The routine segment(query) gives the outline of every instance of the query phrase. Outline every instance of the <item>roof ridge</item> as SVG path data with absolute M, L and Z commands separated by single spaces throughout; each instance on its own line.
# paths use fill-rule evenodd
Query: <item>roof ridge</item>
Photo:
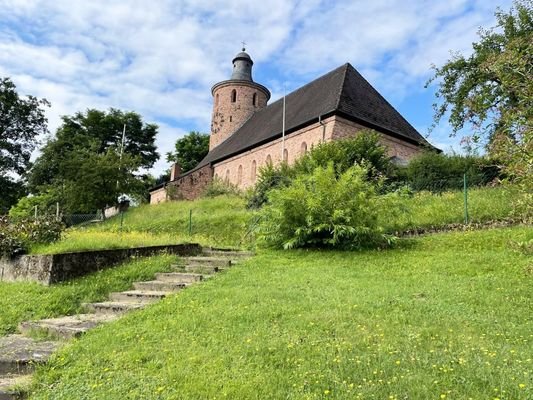
M 356 69 L 349 63 L 346 63 L 340 66 L 344 68 L 343 76 L 339 90 L 337 94 L 337 100 L 335 105 L 335 109 L 338 109 L 340 105 L 341 101 L 342 93 L 343 93 L 347 78 L 347 72 L 350 66 L 352 69 Z

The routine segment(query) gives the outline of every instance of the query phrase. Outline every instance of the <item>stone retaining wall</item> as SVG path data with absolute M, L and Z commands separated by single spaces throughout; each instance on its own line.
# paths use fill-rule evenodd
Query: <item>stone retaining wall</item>
M 201 247 L 197 244 L 182 244 L 178 245 L 155 246 L 125 249 L 102 250 L 48 255 L 25 255 L 12 259 L 0 258 L 0 281 L 35 281 L 47 285 L 67 280 L 116 265 L 132 257 L 144 257 L 159 254 L 164 252 L 184 256 L 195 255 L 201 253 Z

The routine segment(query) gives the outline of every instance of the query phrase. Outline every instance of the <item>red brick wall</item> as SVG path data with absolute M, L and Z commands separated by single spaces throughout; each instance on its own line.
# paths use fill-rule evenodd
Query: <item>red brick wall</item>
M 205 167 L 181 177 L 175 181 L 169 182 L 167 186 L 166 191 L 170 200 L 193 200 L 199 197 L 205 190 L 213 178 L 213 172 L 211 167 L 208 165 Z
M 267 95 L 263 90 L 252 82 L 248 83 L 244 82 L 235 83 L 228 81 L 214 87 L 213 96 L 213 109 L 211 127 L 210 146 L 210 150 L 214 148 L 232 134 L 256 111 L 266 106 L 267 102 Z M 236 90 L 236 97 L 235 102 L 232 102 L 232 91 Z M 256 105 L 253 104 L 253 99 L 254 93 L 256 96 Z

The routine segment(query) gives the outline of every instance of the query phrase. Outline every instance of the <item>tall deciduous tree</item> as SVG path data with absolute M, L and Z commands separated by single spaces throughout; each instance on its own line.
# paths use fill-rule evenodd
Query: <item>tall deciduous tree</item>
M 90 212 L 114 204 L 121 193 L 138 194 L 144 186 L 144 177 L 138 174 L 140 169 L 151 167 L 160 155 L 156 152 L 155 139 L 158 129 L 157 125 L 144 123 L 140 114 L 111 109 L 107 112 L 92 109 L 72 116 L 63 117 L 63 123 L 58 129 L 55 136 L 50 138 L 42 149 L 40 157 L 36 160 L 29 176 L 29 183 L 33 193 L 53 192 L 58 194 L 58 200 L 71 212 Z M 122 139 L 124 124 L 126 125 L 125 143 L 122 147 Z
M 529 180 L 530 185 L 533 174 L 533 3 L 529 0 L 517 0 L 509 12 L 496 10 L 497 26 L 479 32 L 480 40 L 473 44 L 473 53 L 468 57 L 458 54 L 441 67 L 435 69 L 435 74 L 428 84 L 434 80 L 438 81 L 437 98 L 441 101 L 435 104 L 435 122 L 438 123 L 443 117 L 447 116 L 455 134 L 467 125 L 472 126 L 476 137 L 488 139 L 489 151 L 500 159 L 505 172 L 520 181 Z
M 47 132 L 47 120 L 44 113 L 44 107 L 50 105 L 46 99 L 38 99 L 33 96 L 21 97 L 17 92 L 15 84 L 8 78 L 0 78 L 0 185 L 5 193 L 0 198 L 0 212 L 4 212 L 24 194 L 24 188 L 21 181 L 14 178 L 15 175 L 24 175 L 29 164 L 30 156 L 37 143 L 36 137 Z
M 191 131 L 190 133 L 177 140 L 175 144 L 175 152 L 167 152 L 167 162 L 177 162 L 183 171 L 188 171 L 195 167 L 207 154 L 209 150 L 209 135 L 197 132 L 198 131 Z

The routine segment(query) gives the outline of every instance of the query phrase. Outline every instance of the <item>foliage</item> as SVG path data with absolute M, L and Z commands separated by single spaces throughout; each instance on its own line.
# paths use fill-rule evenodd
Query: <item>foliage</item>
M 24 253 L 33 245 L 51 243 L 60 239 L 64 227 L 62 223 L 51 217 L 44 217 L 36 219 L 19 219 L 13 221 L 6 217 L 0 217 L 0 257 L 5 256 L 9 257 Z
M 405 170 L 406 182 L 414 191 L 427 190 L 434 192 L 441 192 L 449 190 L 463 189 L 464 175 L 466 172 L 469 187 L 486 185 L 499 178 L 499 168 L 494 164 L 492 160 L 482 157 L 471 156 L 449 155 L 433 152 L 424 152 L 411 160 Z
M 383 177 L 391 175 L 393 171 L 393 166 L 387 153 L 386 147 L 381 144 L 379 140 L 380 136 L 376 132 L 369 130 L 364 130 L 359 132 L 353 137 L 335 141 L 321 143 L 295 162 L 294 169 L 296 175 L 303 174 L 310 174 L 318 167 L 326 168 L 330 162 L 333 162 L 336 173 L 341 174 L 347 170 L 355 164 L 360 164 L 365 163 L 368 170 L 368 178 L 372 180 L 377 180 Z
M 318 247 L 346 248 L 355 249 L 388 245 L 388 237 L 384 235 L 382 227 L 378 223 L 378 212 L 385 202 L 376 195 L 375 186 L 367 180 L 368 170 L 362 166 L 354 165 L 337 176 L 332 162 L 325 168 L 317 167 L 311 175 L 300 175 L 287 187 L 270 191 L 269 202 L 261 212 L 262 219 L 259 228 L 259 238 L 265 245 L 279 248 Z
M 25 195 L 26 190 L 22 181 L 13 178 L 12 175 L 24 175 L 29 165 L 30 156 L 36 145 L 38 135 L 47 133 L 47 121 L 44 111 L 44 107 L 49 106 L 49 102 L 44 99 L 38 99 L 34 96 L 20 97 L 16 90 L 15 84 L 8 78 L 0 78 L 0 185 L 3 193 L 0 199 L 0 214 L 5 213 L 20 198 Z
M 324 251 L 265 251 L 211 279 L 93 331 L 61 349 L 47 365 L 37 371 L 32 400 L 57 399 L 111 400 L 206 399 L 390 399 L 530 399 L 533 395 L 531 384 L 531 277 L 524 274 L 531 259 L 509 248 L 509 240 L 525 241 L 532 231 L 526 227 L 433 235 L 409 240 L 408 245 L 385 251 L 346 252 Z M 14 298 L 22 309 L 32 294 L 26 286 L 11 284 L 0 298 L 0 308 L 9 310 Z M 57 297 L 58 286 L 53 286 L 35 302 L 62 306 L 69 301 Z M 91 278 L 93 285 L 106 286 L 111 269 Z M 71 292 L 76 293 L 80 284 L 73 282 Z M 152 265 L 148 261 L 138 272 Z
M 265 204 L 270 190 L 288 186 L 296 176 L 312 174 L 317 167 L 326 168 L 329 163 L 333 163 L 336 175 L 340 175 L 355 164 L 365 164 L 367 168 L 367 179 L 378 181 L 385 177 L 391 178 L 395 177 L 396 171 L 387 154 L 386 149 L 379 141 L 379 135 L 370 130 L 365 130 L 358 133 L 355 137 L 334 141 L 321 143 L 296 161 L 294 165 L 290 166 L 285 163 L 275 166 L 268 164 L 260 169 L 258 180 L 248 200 L 248 208 L 258 208 Z
M 175 262 L 176 256 L 162 255 L 131 260 L 112 268 L 104 269 L 86 276 L 62 283 L 49 286 L 31 282 L 20 282 L 12 283 L 0 282 L 0 336 L 15 332 L 19 323 L 23 321 L 55 317 L 83 312 L 83 303 L 102 301 L 112 292 L 122 291 L 131 288 L 132 283 L 137 281 L 153 279 L 155 273 L 169 271 L 171 263 Z
M 29 177 L 30 188 L 35 195 L 52 190 L 57 196 L 62 208 L 72 213 L 88 213 L 103 208 L 107 205 L 114 205 L 118 196 L 124 193 L 141 196 L 152 182 L 145 176 L 138 174 L 139 168 L 150 168 L 159 157 L 154 143 L 157 132 L 157 125 L 145 124 L 139 114 L 112 109 L 107 112 L 91 109 L 83 113 L 63 117 L 63 123 L 54 137 L 48 139 L 33 167 Z M 123 147 L 121 143 L 124 123 L 127 128 Z
M 195 131 L 191 131 L 186 135 L 176 141 L 174 152 L 167 152 L 167 161 L 176 163 L 181 167 L 182 172 L 186 172 L 194 168 L 207 154 L 209 150 L 209 135 Z
M 35 208 L 37 207 L 38 215 L 55 214 L 56 212 L 56 202 L 58 195 L 53 189 L 38 195 L 22 197 L 9 211 L 9 216 L 12 218 L 29 218 L 35 216 Z
M 259 172 L 257 182 L 254 186 L 252 191 L 248 193 L 247 200 L 247 207 L 251 209 L 258 209 L 266 203 L 268 199 L 268 193 L 275 188 L 282 188 L 289 185 L 294 177 L 294 169 L 285 162 L 275 166 L 273 164 L 269 163 L 259 169 Z
M 468 58 L 456 53 L 444 66 L 435 69 L 435 75 L 428 83 L 434 80 L 439 80 L 437 95 L 441 102 L 435 105 L 435 119 L 436 123 L 449 113 L 449 121 L 455 133 L 467 125 L 472 125 L 476 131 L 477 138 L 485 136 L 490 139 L 489 151 L 501 160 L 504 171 L 508 176 L 520 179 L 527 179 L 533 175 L 533 151 L 532 147 L 533 125 L 533 55 L 533 6 L 530 0 L 516 0 L 513 9 L 506 13 L 500 10 L 496 11 L 497 26 L 487 30 L 480 30 L 480 41 L 473 44 L 473 53 Z
M 225 180 L 223 180 L 215 176 L 214 178 L 207 187 L 204 193 L 203 192 L 203 197 L 213 198 L 219 196 L 227 195 L 234 196 L 238 196 L 242 195 L 242 193 L 237 186 Z

